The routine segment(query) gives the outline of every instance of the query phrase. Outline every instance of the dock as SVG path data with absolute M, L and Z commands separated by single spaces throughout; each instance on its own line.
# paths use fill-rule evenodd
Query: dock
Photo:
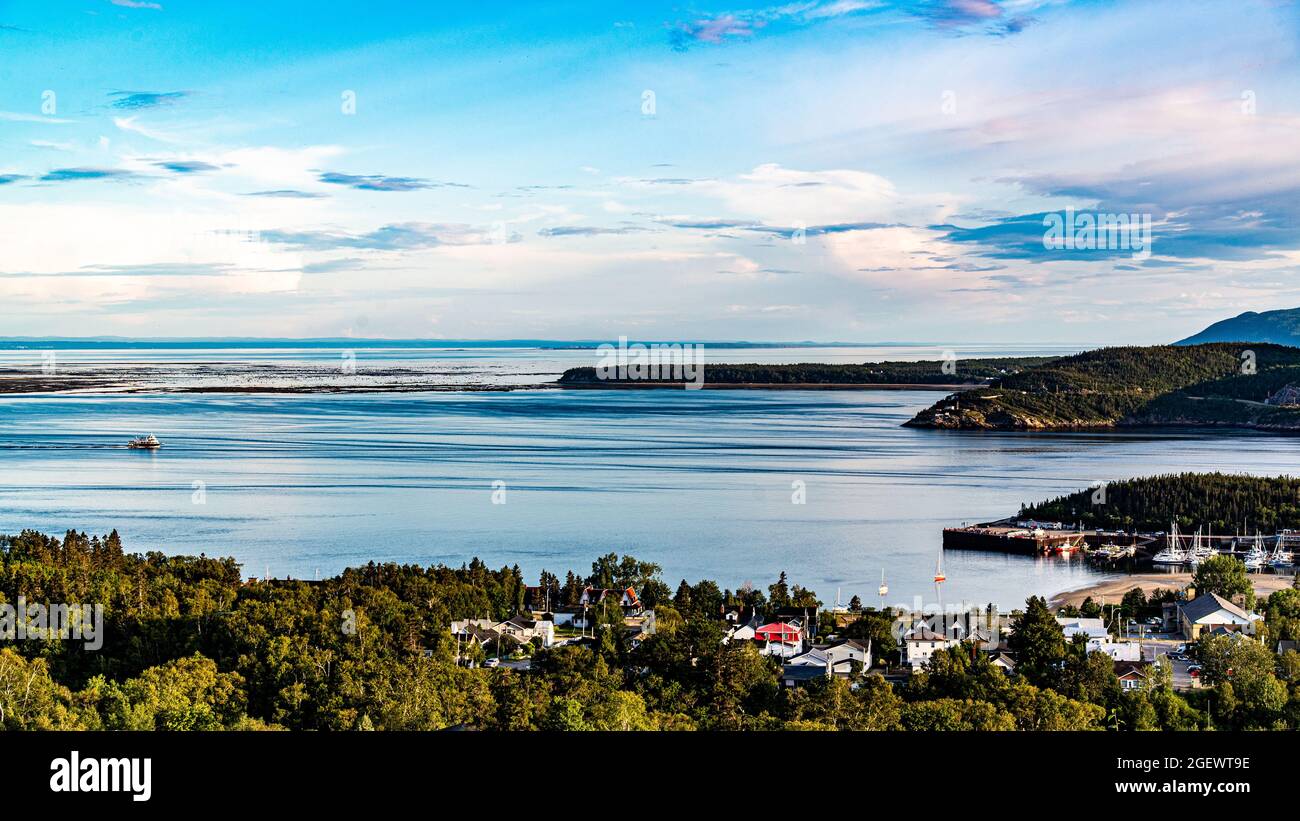
M 964 549 L 993 551 L 1029 555 L 1039 555 L 1089 550 L 1110 544 L 1136 548 L 1135 553 L 1143 553 L 1156 540 L 1150 536 L 1074 528 L 1058 522 L 1045 522 L 1010 518 L 992 522 L 943 528 L 943 548 L 948 549 Z

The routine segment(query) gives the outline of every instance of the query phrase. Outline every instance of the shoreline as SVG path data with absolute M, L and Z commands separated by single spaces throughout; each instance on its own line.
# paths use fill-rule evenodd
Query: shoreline
M 1127 575 L 1120 578 L 1095 582 L 1073 590 L 1064 591 L 1055 595 L 1048 600 L 1048 607 L 1054 611 L 1065 606 L 1079 606 L 1089 597 L 1099 604 L 1103 598 L 1112 602 L 1118 602 L 1130 589 L 1139 588 L 1148 596 L 1154 591 L 1160 589 L 1180 590 L 1191 584 L 1193 574 L 1189 572 L 1165 573 L 1147 572 Z M 1294 577 L 1286 574 L 1251 574 L 1252 585 L 1258 598 L 1265 598 L 1272 593 L 1292 586 Z

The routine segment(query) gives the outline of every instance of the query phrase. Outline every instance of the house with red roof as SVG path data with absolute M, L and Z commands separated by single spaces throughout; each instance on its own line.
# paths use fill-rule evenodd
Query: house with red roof
M 759 645 L 759 653 L 789 658 L 798 655 L 803 652 L 803 632 L 800 626 L 786 622 L 772 622 L 756 628 L 754 632 L 755 640 Z

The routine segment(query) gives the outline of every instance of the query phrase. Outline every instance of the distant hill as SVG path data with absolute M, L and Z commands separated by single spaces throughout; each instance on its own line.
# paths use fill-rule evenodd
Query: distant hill
M 1121 426 L 1217 425 L 1300 432 L 1300 408 L 1289 400 L 1300 386 L 1300 348 L 1262 343 L 1210 343 L 1201 345 L 1103 348 L 1033 366 L 991 381 L 989 385 L 945 398 L 908 421 L 907 426 L 964 430 L 1050 430 L 1111 428 Z
M 1217 342 L 1271 343 L 1281 345 L 1300 346 L 1300 308 L 1261 312 L 1245 312 L 1235 317 L 1214 323 L 1199 333 L 1174 343 L 1178 345 L 1188 345 Z

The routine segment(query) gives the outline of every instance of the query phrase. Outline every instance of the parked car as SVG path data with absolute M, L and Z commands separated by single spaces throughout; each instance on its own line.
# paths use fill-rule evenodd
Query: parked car
M 483 666 L 490 668 L 495 668 L 499 666 L 501 662 L 499 658 L 489 658 L 484 661 Z
M 1163 624 L 1163 620 L 1158 617 L 1151 617 L 1147 619 L 1146 623 L 1151 626 L 1159 626 Z

